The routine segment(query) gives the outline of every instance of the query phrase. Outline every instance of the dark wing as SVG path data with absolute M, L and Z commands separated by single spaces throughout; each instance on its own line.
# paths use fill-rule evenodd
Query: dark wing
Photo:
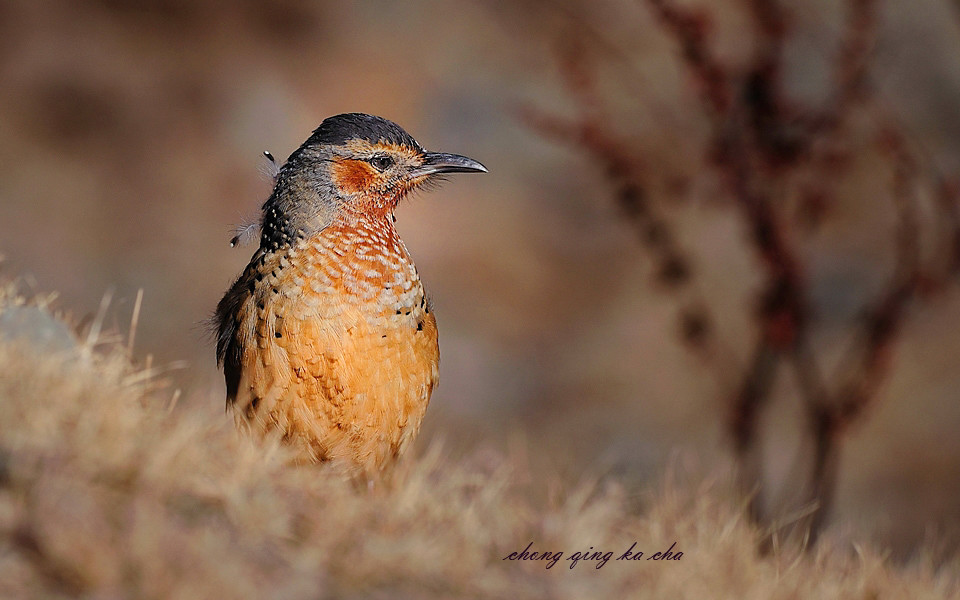
M 243 351 L 243 337 L 240 333 L 242 308 L 245 303 L 254 293 L 255 279 L 255 265 L 259 258 L 259 250 L 252 259 L 250 264 L 225 294 L 218 304 L 215 313 L 214 320 L 216 327 L 216 352 L 218 364 L 223 367 L 227 391 L 227 406 L 236 399 L 241 372 L 241 359 Z

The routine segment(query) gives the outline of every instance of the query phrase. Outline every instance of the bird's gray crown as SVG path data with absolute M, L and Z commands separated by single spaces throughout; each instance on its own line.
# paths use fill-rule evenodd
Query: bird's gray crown
M 304 146 L 321 145 L 341 145 L 352 139 L 360 139 L 373 143 L 381 141 L 421 149 L 417 141 L 397 124 L 384 118 L 362 113 L 346 113 L 326 118 L 306 141 Z

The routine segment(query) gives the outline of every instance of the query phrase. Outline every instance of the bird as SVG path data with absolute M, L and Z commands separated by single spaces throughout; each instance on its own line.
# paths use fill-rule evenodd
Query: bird
M 482 163 L 462 155 L 427 151 L 394 121 L 362 113 L 344 113 L 326 118 L 277 170 L 272 193 L 262 206 L 259 244 L 246 267 L 218 303 L 214 316 L 217 362 L 224 372 L 227 405 L 242 430 L 278 435 L 294 448 L 297 462 L 332 463 L 349 476 L 371 480 L 392 466 L 416 437 L 439 375 L 439 346 L 436 319 L 414 263 L 394 224 L 396 207 L 410 192 L 455 173 L 487 173 Z

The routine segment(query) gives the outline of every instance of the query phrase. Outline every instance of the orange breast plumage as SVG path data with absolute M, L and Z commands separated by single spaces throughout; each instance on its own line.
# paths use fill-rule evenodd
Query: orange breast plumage
M 400 455 L 416 435 L 438 377 L 439 354 L 436 325 L 415 266 L 390 221 L 384 219 L 369 226 L 331 226 L 313 238 L 302 239 L 287 249 L 265 254 L 251 264 L 253 285 L 249 296 L 239 309 L 239 333 L 246 341 L 240 357 L 241 372 L 233 404 L 240 418 L 262 432 L 278 431 L 310 460 L 332 461 L 352 472 L 373 474 Z

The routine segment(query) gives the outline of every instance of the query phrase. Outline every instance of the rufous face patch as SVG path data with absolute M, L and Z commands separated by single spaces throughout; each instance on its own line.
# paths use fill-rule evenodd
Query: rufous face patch
M 351 159 L 340 159 L 331 165 L 331 177 L 334 184 L 340 189 L 349 194 L 360 194 L 374 186 L 378 181 L 378 173 L 367 161 Z

